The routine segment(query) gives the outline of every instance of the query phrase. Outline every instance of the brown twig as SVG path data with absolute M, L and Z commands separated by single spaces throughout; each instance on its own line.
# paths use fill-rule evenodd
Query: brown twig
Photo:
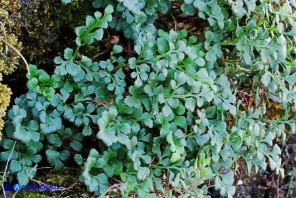
M 109 50 L 110 52 L 110 48 L 107 48 L 107 49 L 103 51 L 98 54 L 95 55 L 90 58 L 93 59 L 94 59 L 108 52 Z
M 12 45 L 7 41 L 6 40 L 6 33 L 5 28 L 2 22 L 0 22 L 0 23 L 3 28 L 4 35 L 4 39 L 0 38 L 0 40 L 4 42 L 6 45 L 6 54 L 8 50 L 8 47 L 7 46 L 11 47 L 21 58 L 24 62 L 26 66 L 28 73 L 30 73 L 29 71 L 29 67 L 27 62 L 23 55 Z
M 63 169 L 75 170 L 79 170 L 81 169 L 69 167 L 63 167 Z M 35 168 L 39 170 L 46 169 L 53 169 L 53 167 L 41 167 L 39 168 Z
M 259 185 L 255 186 L 256 189 L 263 190 L 267 190 L 268 188 L 269 187 L 265 187 L 261 185 Z
M 106 198 L 109 197 L 105 195 L 111 192 L 115 192 L 119 190 L 127 184 L 125 183 L 118 183 L 116 184 L 115 184 L 111 186 L 107 189 L 105 193 L 98 197 L 101 198 Z
M 280 176 L 278 176 L 277 179 L 277 187 L 276 185 L 277 198 L 280 198 L 280 189 L 279 187 L 280 183 L 279 185 L 280 181 Z
M 35 182 L 39 184 L 40 186 L 40 184 L 43 185 L 49 185 L 38 180 L 31 178 L 30 179 L 30 180 Z
M 287 159 L 282 163 L 281 167 L 282 167 L 291 160 L 291 158 L 295 157 L 295 155 L 291 155 L 293 156 L 288 157 L 288 159 Z
M 127 61 L 128 57 L 130 57 L 134 55 L 135 54 L 134 50 L 132 50 L 130 41 L 128 41 L 127 49 L 124 47 L 123 49 L 128 55 L 126 58 Z
M 241 61 L 241 58 L 236 59 L 234 60 L 230 60 L 223 57 L 221 58 L 223 61 L 230 62 L 236 62 Z
M 53 191 L 66 191 L 72 189 L 76 184 L 77 186 L 78 182 L 74 182 L 71 186 L 65 188 L 63 187 L 59 188 Z M 49 184 L 47 184 L 41 181 L 33 179 L 34 178 L 29 179 L 39 184 L 40 185 L 44 185 L 49 186 Z M 76 178 L 75 179 L 76 181 Z
M 79 184 L 79 182 L 76 182 L 74 183 L 70 186 L 65 188 L 63 187 L 56 190 L 54 191 L 66 191 L 71 189 L 74 188 L 75 185 Z
M 239 90 L 238 91 L 238 92 L 244 94 L 242 95 L 247 95 L 249 97 L 253 96 L 251 95 L 246 92 Z
M 114 103 L 113 102 L 113 100 L 111 99 L 105 102 L 98 100 L 94 100 L 96 99 L 92 100 L 86 100 L 86 101 L 95 103 L 96 106 L 94 107 L 98 108 L 99 105 L 104 106 L 108 111 L 109 109 L 109 108 L 106 104 L 106 102 L 110 104 Z
M 174 30 L 177 31 L 177 22 L 175 18 L 171 12 L 170 13 L 170 14 L 174 22 Z
M 31 73 L 29 71 L 29 67 L 27 62 L 23 55 L 18 51 L 15 47 L 5 40 L 0 38 L 0 40 L 1 40 L 6 44 L 12 48 L 21 58 L 24 62 L 26 66 L 28 73 Z
M 16 191 L 12 196 L 12 198 L 15 198 L 17 194 L 19 191 Z

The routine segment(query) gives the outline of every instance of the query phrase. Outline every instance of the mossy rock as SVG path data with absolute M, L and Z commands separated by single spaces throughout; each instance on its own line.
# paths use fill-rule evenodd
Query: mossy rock
M 51 198 L 51 196 L 49 195 L 41 194 L 44 192 L 36 191 L 23 191 L 19 193 L 17 193 L 15 197 L 18 198 Z
M 72 30 L 83 23 L 86 15 L 92 13 L 92 5 L 90 0 L 75 0 L 70 4 L 62 4 L 60 0 L 55 0 L 53 1 L 21 1 L 15 9 L 9 11 L 14 13 L 11 19 L 16 24 L 14 27 L 16 33 L 23 44 L 23 54 L 28 60 L 28 62 L 39 65 L 50 70 L 49 65 L 53 65 L 52 59 L 59 54 L 56 53 L 62 51 L 67 47 L 70 47 L 74 45 L 73 39 L 75 36 Z
M 3 117 L 5 116 L 6 110 L 10 102 L 11 90 L 7 86 L 0 83 L 0 139 L 1 141 L 2 134 L 1 132 L 4 126 L 4 122 Z
M 18 4 L 14 1 L 0 0 L 0 58 L 0 141 L 3 134 L 1 132 L 4 126 L 4 121 L 3 119 L 6 113 L 7 108 L 10 102 L 11 94 L 11 89 L 6 85 L 2 83 L 4 75 L 12 74 L 20 63 L 21 59 L 18 53 L 22 48 L 22 46 L 18 39 L 18 36 L 14 32 L 13 28 L 15 24 L 11 19 L 9 9 L 13 9 Z
M 78 173 L 80 172 L 76 172 L 75 169 L 72 169 L 65 168 L 58 172 L 56 172 L 51 170 L 45 169 L 44 170 L 39 172 L 39 173 L 34 179 L 39 181 L 48 185 L 58 186 L 60 190 L 58 191 L 19 191 L 16 196 L 16 198 L 38 198 L 61 197 L 73 197 L 86 198 L 91 197 L 91 194 L 87 192 L 87 190 L 85 186 L 81 183 L 79 183 L 78 178 Z M 38 183 L 33 182 L 29 182 L 31 183 L 27 185 L 35 185 Z M 61 190 L 61 188 L 63 188 L 66 190 Z
M 11 12 L 17 5 L 17 1 L 0 0 L 0 22 L 1 20 L 0 27 L 0 74 L 6 74 L 4 75 L 10 74 L 15 71 L 15 70 L 20 63 L 21 60 L 19 55 L 18 55 L 17 51 L 21 51 L 22 47 L 22 44 L 18 41 L 18 36 L 15 32 L 14 28 L 16 24 L 11 19 Z M 1 82 L 1 78 L 0 76 L 0 80 Z

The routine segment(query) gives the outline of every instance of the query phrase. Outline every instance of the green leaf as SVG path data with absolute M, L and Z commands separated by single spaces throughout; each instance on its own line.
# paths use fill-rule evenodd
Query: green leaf
M 80 69 L 79 65 L 76 64 L 71 61 L 72 62 L 70 62 L 66 65 L 66 69 L 67 73 L 68 73 L 73 76 L 77 75 L 80 70 Z
M 61 0 L 63 4 L 68 4 L 72 2 L 72 0 Z
M 18 172 L 22 170 L 22 166 L 20 162 L 16 160 L 11 160 L 10 165 L 10 170 L 13 172 Z
M 20 128 L 13 134 L 14 138 L 15 138 L 23 142 L 29 142 L 31 139 L 31 135 L 29 136 L 27 131 L 23 128 Z
M 30 130 L 35 131 L 37 131 L 39 129 L 39 125 L 37 121 L 33 120 L 30 121 L 28 126 Z
M 295 85 L 296 83 L 296 71 L 294 74 L 287 77 L 285 79 L 289 84 L 290 85 Z
M 102 40 L 104 33 L 103 29 L 99 29 L 97 30 L 91 35 L 93 39 L 96 39 L 98 41 Z M 93 42 L 92 38 L 91 41 L 92 42 L 86 42 L 89 44 Z
M 183 116 L 175 116 L 174 121 L 174 122 L 176 125 L 181 127 L 185 129 L 187 128 L 187 122 L 185 117 Z
M 205 61 L 203 58 L 199 58 L 195 60 L 195 63 L 199 66 L 204 66 L 206 62 Z
M 70 144 L 71 147 L 76 151 L 80 151 L 81 150 L 83 145 L 78 141 L 75 139 L 73 139 Z
M 153 120 L 151 118 L 152 116 L 148 113 L 146 112 L 140 117 L 140 121 L 143 121 L 145 125 L 149 127 L 150 128 L 154 127 L 153 126 Z
M 137 122 L 133 122 L 132 127 L 132 131 L 137 132 L 141 131 L 140 130 L 140 126 Z
M 115 135 L 115 131 L 108 130 L 110 131 L 106 132 L 104 128 L 101 128 L 97 135 L 97 138 L 103 141 L 107 146 L 111 146 L 112 144 L 117 142 L 118 140 L 118 139 Z
M 84 136 L 90 136 L 92 134 L 92 130 L 90 126 L 88 125 L 84 127 L 82 132 Z
M 113 6 L 109 4 L 105 9 L 105 13 L 108 14 L 110 14 L 114 12 Z
M 82 165 L 83 163 L 83 159 L 81 155 L 79 154 L 75 154 L 74 158 L 75 162 L 79 165 Z
M 99 186 L 98 184 L 100 192 L 101 193 L 107 192 L 106 191 L 108 188 L 108 177 L 103 173 L 99 174 L 96 178 L 97 179 Z
M 138 180 L 145 180 L 150 173 L 150 169 L 146 167 L 140 167 L 138 171 L 138 172 L 137 176 Z
M 60 157 L 59 158 L 64 161 L 66 161 L 70 156 L 70 152 L 68 150 L 64 150 L 60 152 Z
M 58 154 L 60 153 L 52 149 L 48 149 L 46 152 L 47 157 L 49 161 L 49 162 L 53 162 L 57 159 L 58 159 L 60 154 Z
M 45 83 L 49 81 L 50 80 L 50 76 L 45 72 L 44 72 L 39 76 L 39 80 L 41 83 Z
M 97 20 L 98 20 L 102 17 L 102 13 L 98 11 L 95 11 L 94 15 L 96 19 Z M 102 0 L 94 0 L 93 2 L 93 6 L 97 8 L 99 8 L 94 5 L 95 4 L 100 4 L 100 2 L 98 2 Z
M 194 15 L 196 11 L 195 10 L 193 6 L 186 4 L 182 4 L 181 9 L 182 11 L 186 13 L 186 14 L 190 16 Z
M 162 110 L 163 115 L 166 117 L 167 117 L 172 113 L 172 109 L 167 105 L 165 105 Z
M 188 76 L 183 72 L 182 72 L 178 75 L 178 79 L 177 80 L 179 85 L 182 85 L 186 83 L 188 78 Z
M 81 27 L 76 27 L 75 30 L 75 32 L 78 37 L 78 38 L 82 36 L 86 33 L 87 33 L 87 28 L 84 26 L 79 26 Z
M 190 110 L 192 113 L 195 109 L 195 100 L 192 98 L 186 98 L 185 101 L 185 105 L 186 109 Z
M 2 140 L 4 141 L 3 146 L 5 149 L 12 149 L 13 145 L 14 145 L 14 141 L 10 139 L 4 139 L 6 140 Z
M 185 0 L 184 3 L 189 4 L 190 4 L 194 1 L 192 0 Z
M 170 162 L 174 163 L 175 162 L 176 162 L 181 159 L 181 157 L 179 153 L 177 152 L 175 153 L 173 153 L 170 159 Z
M 66 60 L 70 60 L 72 58 L 73 54 L 73 49 L 67 48 L 64 50 L 64 57 Z
M 175 112 L 179 115 L 183 115 L 185 112 L 185 107 L 182 105 L 178 105 L 176 109 L 175 108 Z
M 167 40 L 168 39 L 162 38 L 158 38 L 157 41 L 158 52 L 161 54 L 166 53 L 168 50 L 169 52 L 169 44 Z
M 60 147 L 62 145 L 62 141 L 59 135 L 57 134 L 49 134 L 47 138 L 48 138 L 48 142 L 55 146 L 56 147 Z
M 86 27 L 89 28 L 93 28 L 91 27 L 95 26 L 96 21 L 95 18 L 94 18 L 91 16 L 87 16 L 86 19 Z
M 227 185 L 233 185 L 234 179 L 234 175 L 233 171 L 229 171 L 228 173 L 224 174 L 220 174 L 221 178 L 223 183 Z
M 113 48 L 113 53 L 116 54 L 121 53 L 123 50 L 122 46 L 118 45 L 114 45 Z
M 19 183 L 21 185 L 26 185 L 29 181 L 29 176 L 27 176 L 25 170 L 23 170 L 17 173 L 18 184 Z
M 131 126 L 129 124 L 125 123 L 121 126 L 121 131 L 125 134 L 129 134 L 131 131 Z

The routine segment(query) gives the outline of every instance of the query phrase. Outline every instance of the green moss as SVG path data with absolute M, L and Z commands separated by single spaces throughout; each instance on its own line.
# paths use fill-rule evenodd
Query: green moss
M 74 45 L 72 42 L 74 39 L 73 29 L 83 23 L 87 14 L 92 12 L 92 8 L 91 1 L 87 0 L 75 0 L 72 4 L 63 5 L 60 0 L 55 0 L 53 1 L 20 1 L 17 7 L 9 10 L 13 15 L 12 19 L 15 24 L 14 28 L 16 33 L 23 44 L 23 49 L 22 54 L 27 58 L 29 62 L 43 66 L 44 68 L 48 68 L 48 65 L 52 65 L 53 58 L 58 55 L 57 52 L 61 51 L 65 48 Z
M 264 116 L 265 120 L 266 119 L 276 120 L 279 119 L 284 116 L 284 109 L 280 103 L 274 102 L 269 102 L 266 106 L 266 114 Z
M 3 75 L 8 75 L 15 71 L 21 60 L 17 52 L 21 50 L 22 46 L 17 37 L 14 33 L 14 29 L 13 28 L 15 24 L 10 17 L 10 13 L 7 9 L 14 9 L 17 5 L 16 1 L 0 0 L 0 58 L 0 141 L 3 134 L 1 132 L 4 126 L 4 122 L 3 118 L 5 115 L 7 108 L 9 104 L 11 95 L 11 91 L 9 87 L 1 83 L 3 79 Z
M 17 50 L 21 50 L 21 43 L 19 43 L 17 37 L 14 33 L 14 32 L 13 28 L 15 24 L 13 22 L 10 18 L 10 14 L 7 9 L 11 6 L 12 8 L 15 3 L 12 3 L 7 6 L 8 1 L 6 1 L 0 0 L 0 22 L 1 20 L 0 27 L 0 73 L 8 74 L 12 73 L 15 69 L 15 65 L 20 59 L 16 52 L 10 45 L 15 47 Z
M 78 174 L 80 173 L 75 171 L 77 170 L 64 168 L 59 172 L 55 172 L 51 170 L 45 169 L 41 172 L 40 170 L 39 174 L 33 179 L 35 179 L 39 181 L 48 185 L 56 185 L 60 187 L 58 188 L 70 188 L 65 190 L 57 191 L 20 191 L 18 192 L 16 197 L 19 198 L 31 198 L 29 197 L 36 198 L 61 197 L 61 193 L 63 198 L 68 196 L 73 197 L 86 198 L 91 197 L 91 194 L 87 192 L 86 187 L 78 182 Z M 31 183 L 27 185 L 35 185 L 38 183 Z
M 11 13 L 9 9 L 13 10 L 17 5 L 16 1 L 14 1 L 0 0 L 0 22 L 1 20 L 0 27 L 0 73 L 2 73 L 6 75 L 12 73 L 16 68 L 20 61 L 20 57 L 17 53 L 16 50 L 20 51 L 22 48 L 22 46 L 14 32 L 14 28 L 15 24 L 11 19 Z M 15 49 L 11 48 L 12 45 Z
M 51 196 L 43 194 L 43 192 L 37 191 L 23 191 L 19 193 L 14 197 L 19 198 L 50 198 Z
M 6 110 L 9 104 L 10 100 L 11 92 L 10 87 L 9 89 L 6 85 L 0 84 L 0 131 L 0 133 L 4 126 L 3 116 L 4 118 L 6 111 Z M 1 133 L 0 134 L 0 140 L 2 136 L 2 134 Z

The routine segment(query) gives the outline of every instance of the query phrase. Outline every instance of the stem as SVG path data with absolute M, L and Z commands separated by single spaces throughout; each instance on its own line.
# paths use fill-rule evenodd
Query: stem
M 271 13 L 280 15 L 280 16 L 288 18 L 292 18 L 295 19 L 296 17 L 293 13 L 293 15 L 284 14 L 277 12 L 271 12 Z
M 122 64 L 117 66 L 112 70 L 115 71 L 116 71 L 122 68 L 127 67 L 128 67 L 128 65 Z
M 79 51 L 79 50 L 81 46 L 77 46 L 73 54 L 72 60 L 75 60 Z
M 242 43 L 241 42 L 242 46 L 246 46 L 258 48 L 264 48 L 271 49 L 271 47 L 267 45 L 258 45 L 251 43 Z M 237 42 L 219 42 L 221 43 L 217 43 L 220 44 L 222 46 L 236 46 Z
M 174 169 L 180 171 L 181 171 L 181 168 L 176 167 L 172 166 L 164 166 L 152 165 L 151 167 L 159 168 L 166 169 Z
M 29 67 L 27 62 L 23 55 L 12 45 L 5 40 L 0 38 L 1 40 L 2 41 L 9 46 L 21 57 L 25 64 L 28 72 L 30 75 Z
M 191 136 L 191 135 L 198 134 L 194 132 L 192 132 L 190 133 L 185 135 L 185 138 L 187 138 Z
M 3 176 L 2 177 L 2 188 L 4 197 L 6 198 L 6 192 L 5 194 L 4 184 L 6 176 L 7 169 L 11 158 L 15 148 L 16 142 L 15 140 L 13 147 L 6 163 L 6 164 Z
M 171 50 L 173 51 L 169 51 L 163 54 L 156 56 L 156 61 L 163 57 L 172 53 L 175 53 L 179 51 L 176 50 Z
M 273 124 L 286 123 L 293 122 L 291 123 L 296 122 L 296 119 L 285 120 L 285 119 L 274 120 L 270 120 L 261 118 L 260 121 L 265 122 L 271 124 Z
M 196 95 L 191 94 L 187 94 L 185 95 L 172 95 L 172 97 L 180 99 L 183 99 L 189 97 L 196 97 Z
M 218 44 L 222 45 L 220 46 L 236 46 L 236 42 L 222 42 Z

